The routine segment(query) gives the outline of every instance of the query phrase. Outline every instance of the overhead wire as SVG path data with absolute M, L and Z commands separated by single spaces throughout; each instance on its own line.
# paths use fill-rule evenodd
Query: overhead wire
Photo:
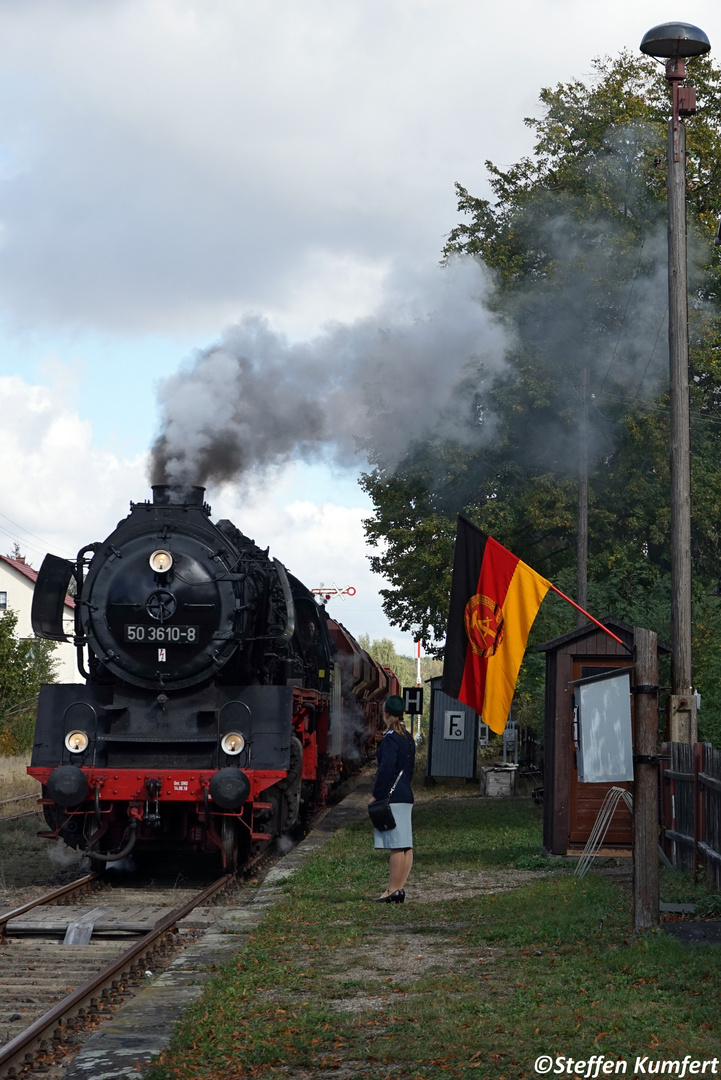
M 56 551 L 70 558 L 75 558 L 73 554 L 39 536 L 12 519 L 7 515 L 0 512 L 0 517 L 25 535 L 20 535 L 0 524 L 0 532 L 7 536 L 21 547 L 29 548 L 43 556 L 50 550 Z
M 47 545 L 48 541 L 44 538 L 39 536 L 23 526 L 7 515 L 1 512 L 0 513 L 0 517 L 25 533 L 34 539 L 39 541 L 41 545 Z
M 656 413 L 660 415 L 670 415 L 670 407 L 649 403 L 645 403 L 634 398 L 631 399 L 606 391 L 603 396 L 608 399 L 618 402 L 625 405 L 631 405 L 643 411 L 650 413 Z M 689 411 L 690 415 L 693 420 L 717 425 L 721 425 L 721 416 L 717 417 L 705 414 L 697 410 L 691 409 Z M 594 401 L 594 406 L 601 416 L 612 421 L 612 418 L 604 416 Z
M 668 314 L 668 304 L 667 304 L 662 315 L 661 320 L 658 327 L 656 336 L 652 350 L 643 372 L 640 382 L 634 394 L 634 399 L 637 397 L 643 385 L 650 365 L 656 350 L 660 334 Z

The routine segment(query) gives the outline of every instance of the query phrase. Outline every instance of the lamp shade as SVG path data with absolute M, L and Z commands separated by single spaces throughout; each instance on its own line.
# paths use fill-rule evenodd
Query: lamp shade
M 657 26 L 648 31 L 644 36 L 640 46 L 642 52 L 653 57 L 670 59 L 691 58 L 707 53 L 711 47 L 707 36 L 701 29 L 691 24 L 679 22 L 669 22 Z

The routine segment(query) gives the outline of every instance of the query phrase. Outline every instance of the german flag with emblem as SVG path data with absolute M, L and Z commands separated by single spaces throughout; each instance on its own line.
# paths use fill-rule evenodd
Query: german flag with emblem
M 444 692 L 474 709 L 494 732 L 501 733 L 505 728 L 529 632 L 541 604 L 551 584 L 510 552 L 459 514 L 453 569 L 448 630 L 445 651 L 442 687 Z

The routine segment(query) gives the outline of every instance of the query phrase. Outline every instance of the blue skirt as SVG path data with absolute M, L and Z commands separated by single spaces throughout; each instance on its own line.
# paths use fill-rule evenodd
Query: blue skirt
M 400 849 L 413 847 L 412 832 L 412 817 L 413 803 L 396 802 L 390 804 L 396 823 L 396 828 L 382 832 L 374 829 L 374 848 L 379 849 Z

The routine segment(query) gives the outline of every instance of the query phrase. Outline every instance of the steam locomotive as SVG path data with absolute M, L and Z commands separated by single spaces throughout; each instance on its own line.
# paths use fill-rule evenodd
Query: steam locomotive
M 41 689 L 30 773 L 42 784 L 46 837 L 60 839 L 86 853 L 97 868 L 133 852 L 179 850 L 220 853 L 225 869 L 234 869 L 257 850 L 295 826 L 326 799 L 330 787 L 359 764 L 372 747 L 386 696 L 399 690 L 395 676 L 372 659 L 340 624 L 332 620 L 304 585 L 226 519 L 212 524 L 203 489 L 154 485 L 152 502 L 130 503 L 130 513 L 105 541 L 82 548 L 75 563 L 48 554 L 39 570 L 32 610 L 33 629 L 41 638 L 69 640 L 62 623 L 66 591 L 75 580 L 75 640 L 83 683 L 46 685 Z

